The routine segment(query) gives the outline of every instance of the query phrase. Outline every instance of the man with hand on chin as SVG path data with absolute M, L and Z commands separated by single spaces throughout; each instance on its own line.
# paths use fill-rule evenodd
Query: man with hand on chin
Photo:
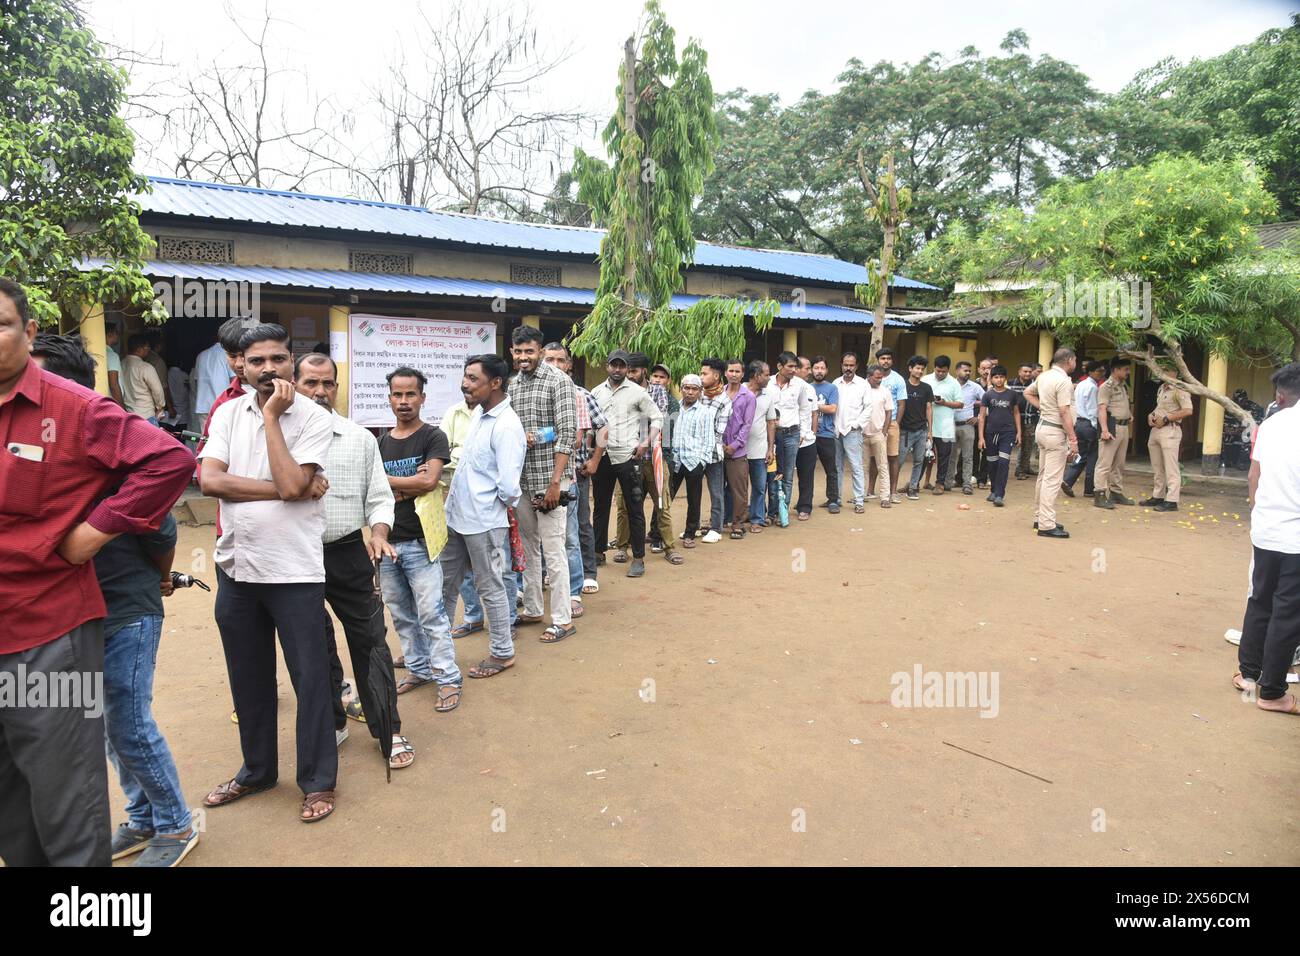
M 297 699 L 297 781 L 304 794 L 299 819 L 310 824 L 334 812 L 338 752 L 333 731 L 329 661 L 321 643 L 321 617 L 325 594 L 323 539 L 327 524 L 323 497 L 329 486 L 322 473 L 333 435 L 331 415 L 292 387 L 293 361 L 284 327 L 264 323 L 245 330 L 241 338 L 245 379 L 256 390 L 219 406 L 209 420 L 209 439 L 202 452 L 201 487 L 204 494 L 218 499 L 222 531 L 214 555 L 218 585 L 215 614 L 222 641 L 239 728 L 243 765 L 233 778 L 213 789 L 203 800 L 207 807 L 219 807 L 275 785 L 278 776 L 275 636 L 277 632 Z

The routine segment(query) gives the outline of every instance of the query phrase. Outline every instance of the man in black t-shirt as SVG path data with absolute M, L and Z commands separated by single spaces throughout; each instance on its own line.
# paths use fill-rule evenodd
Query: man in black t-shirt
M 906 491 L 908 500 L 917 500 L 919 496 L 919 486 L 929 444 L 934 396 L 930 385 L 921 380 L 928 365 L 928 360 L 925 356 L 915 355 L 908 360 L 908 377 L 905 383 L 907 391 L 906 402 L 900 422 L 900 435 L 899 464 L 900 470 L 910 451 L 913 462 L 912 472 Z
M 396 687 L 399 695 L 436 681 L 438 686 L 437 712 L 453 711 L 460 703 L 462 677 L 457 665 L 448 617 L 442 603 L 443 582 L 440 562 L 430 557 L 414 499 L 437 488 L 444 464 L 450 460 L 449 442 L 442 430 L 421 421 L 420 412 L 425 399 L 426 377 L 417 370 L 403 367 L 388 374 L 390 404 L 398 424 L 379 438 L 380 455 L 396 501 L 394 523 L 388 538 L 398 558 L 383 557 L 379 568 L 384 601 L 390 612 L 401 643 L 408 674 Z
M 1036 444 L 1035 431 L 1039 416 L 1039 411 L 1023 399 L 1023 392 L 1036 380 L 1035 365 L 1025 362 L 1018 368 L 1018 377 L 1008 382 L 1008 387 L 1021 396 L 1022 433 L 1015 473 L 1016 480 L 1025 480 L 1033 474 L 1031 465 Z
M 978 424 L 979 447 L 985 455 L 988 462 L 991 490 L 987 500 L 1002 508 L 1013 446 L 1021 442 L 1022 423 L 1021 413 L 1026 404 L 1022 393 L 1007 387 L 1007 369 L 1000 364 L 992 368 L 990 377 L 991 385 L 982 399 Z

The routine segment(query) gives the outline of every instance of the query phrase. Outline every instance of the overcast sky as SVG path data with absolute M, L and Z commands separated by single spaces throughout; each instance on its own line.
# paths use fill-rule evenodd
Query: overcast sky
M 888 6 L 855 0 L 661 0 L 679 39 L 698 37 L 708 54 L 713 85 L 720 93 L 740 86 L 755 92 L 778 92 L 787 103 L 809 89 L 830 89 L 847 59 L 913 61 L 934 50 L 951 55 L 969 44 L 991 54 L 1007 31 L 1020 27 L 1029 34 L 1033 55 L 1049 54 L 1079 66 L 1102 91 L 1118 91 L 1136 71 L 1170 55 L 1183 60 L 1216 55 L 1289 21 L 1289 10 L 1298 4 L 1277 0 L 1182 0 L 1178 2 L 1107 0 L 1073 3 L 1014 0 L 986 3 L 964 0 L 917 0 Z M 275 28 L 281 63 L 301 70 L 313 93 L 346 104 L 363 102 L 367 85 L 376 81 L 416 7 L 416 0 L 312 0 L 268 0 L 273 14 L 282 22 Z M 551 106 L 584 108 L 605 118 L 611 111 L 621 44 L 640 18 L 641 0 L 533 0 L 542 44 L 572 45 L 573 57 L 537 95 Z M 102 38 L 138 50 L 150 50 L 190 72 L 225 57 L 241 44 L 220 3 L 167 0 L 84 0 L 94 28 Z M 261 19 L 263 0 L 234 0 L 233 8 L 251 24 Z M 446 0 L 424 0 L 435 19 Z

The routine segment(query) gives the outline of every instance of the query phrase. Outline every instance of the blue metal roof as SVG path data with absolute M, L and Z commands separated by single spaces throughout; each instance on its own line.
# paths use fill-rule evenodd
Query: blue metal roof
M 422 295 L 437 295 L 491 300 L 501 297 L 522 302 L 591 306 L 595 303 L 595 291 L 590 289 L 540 286 L 443 277 L 286 268 L 163 261 L 147 261 L 142 269 L 147 276 L 157 279 L 189 279 L 257 283 L 266 287 Z M 834 305 L 807 303 L 798 311 L 783 312 L 782 318 L 800 321 L 857 324 L 871 324 L 871 312 Z M 707 297 L 680 294 L 672 297 L 674 307 L 684 309 Z M 87 270 L 104 267 L 104 259 L 87 259 L 80 267 Z M 906 327 L 907 323 L 887 318 L 887 326 Z
M 596 258 L 604 231 L 599 229 L 535 224 L 429 210 L 422 207 L 201 182 L 153 177 L 151 193 L 136 197 L 145 212 L 151 214 L 278 226 L 345 230 L 380 235 Z M 788 251 L 756 249 L 702 242 L 696 243 L 695 266 L 761 272 L 785 279 L 851 284 L 868 282 L 864 266 L 826 256 Z M 893 287 L 905 289 L 932 289 L 936 287 L 901 276 L 894 276 Z

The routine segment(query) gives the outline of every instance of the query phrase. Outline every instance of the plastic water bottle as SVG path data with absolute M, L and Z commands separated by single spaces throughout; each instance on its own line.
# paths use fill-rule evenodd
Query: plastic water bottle
M 553 426 L 545 426 L 535 431 L 536 441 L 539 443 L 546 443 L 553 442 L 556 437 L 556 428 Z

